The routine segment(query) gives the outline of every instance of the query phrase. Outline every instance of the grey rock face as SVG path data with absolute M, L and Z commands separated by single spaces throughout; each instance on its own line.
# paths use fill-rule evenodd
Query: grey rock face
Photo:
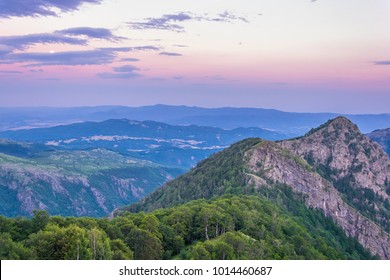
M 351 189 L 371 190 L 379 200 L 375 201 L 367 201 L 377 213 L 376 218 L 384 224 L 389 223 L 387 216 L 379 211 L 384 209 L 384 203 L 389 203 L 389 196 L 386 192 L 390 178 L 390 160 L 379 145 L 360 133 L 357 127 L 346 118 L 339 117 L 312 131 L 301 138 L 283 141 L 276 143 L 264 141 L 246 154 L 249 159 L 247 163 L 250 171 L 248 175 L 251 183 L 258 187 L 272 187 L 267 183 L 271 181 L 288 185 L 296 192 L 304 195 L 307 206 L 322 210 L 326 216 L 330 217 L 343 228 L 347 235 L 357 238 L 362 245 L 373 253 L 384 259 L 390 259 L 390 241 L 388 232 L 373 220 L 369 218 L 359 209 L 344 199 L 344 195 L 336 188 L 336 183 L 347 182 Z
M 381 258 L 390 259 L 390 240 L 387 233 L 377 225 L 362 215 L 355 209 L 350 206 L 342 200 L 339 193 L 331 183 L 323 178 L 317 173 L 311 170 L 308 164 L 296 157 L 290 152 L 281 148 L 273 143 L 265 142 L 248 153 L 249 158 L 248 165 L 252 173 L 250 183 L 254 183 L 258 187 L 271 187 L 265 182 L 270 180 L 290 186 L 294 191 L 305 195 L 307 205 L 314 208 L 321 209 L 326 216 L 330 217 L 343 228 L 347 235 L 357 238 L 362 245 L 374 254 L 378 254 Z M 258 179 L 256 175 L 260 173 L 263 178 Z
M 344 117 L 338 117 L 316 131 L 299 139 L 293 140 L 288 140 L 280 142 L 280 146 L 294 152 L 297 155 L 306 159 L 309 163 L 316 167 L 326 167 L 331 171 L 330 180 L 335 182 L 350 175 L 354 178 L 352 183 L 354 187 L 371 189 L 376 193 L 389 200 L 385 187 L 385 183 L 390 180 L 390 160 L 379 144 L 370 140 L 368 137 L 364 136 L 354 124 Z

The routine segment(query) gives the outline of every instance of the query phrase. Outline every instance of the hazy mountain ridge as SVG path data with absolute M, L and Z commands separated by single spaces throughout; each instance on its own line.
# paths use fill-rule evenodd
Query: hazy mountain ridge
M 195 199 L 215 197 L 225 193 L 241 194 L 254 193 L 261 194 L 279 204 L 284 192 L 291 188 L 295 193 L 303 195 L 307 205 L 322 210 L 326 216 L 331 217 L 348 235 L 358 239 L 364 247 L 386 259 L 390 258 L 390 241 L 388 231 L 389 217 L 389 197 L 386 193 L 390 177 L 388 156 L 384 153 L 380 146 L 367 138 L 347 119 L 341 117 L 330 121 L 301 138 L 275 143 L 258 139 L 251 139 L 240 142 L 202 162 L 190 172 L 167 184 L 138 203 L 129 207 L 131 211 L 149 210 L 176 205 Z M 331 153 L 335 158 L 328 159 Z M 284 190 L 280 185 L 287 186 Z
M 257 128 L 239 128 L 231 130 L 210 127 L 190 126 L 174 126 L 163 123 L 148 121 L 135 121 L 124 119 L 118 120 L 108 120 L 101 122 L 89 122 L 45 128 L 0 132 L 0 137 L 11 139 L 17 141 L 32 142 L 65 149 L 77 149 L 106 148 L 126 155 L 159 163 L 165 165 L 170 165 L 185 168 L 189 168 L 209 155 L 222 149 L 237 141 L 250 137 L 260 137 L 272 140 L 287 138 L 282 134 Z
M 366 135 L 369 137 L 369 138 L 379 143 L 388 154 L 390 157 L 390 128 L 388 128 L 386 129 L 376 130 Z
M 109 119 L 129 119 L 141 121 L 149 120 L 167 123 L 173 125 L 194 125 L 218 127 L 226 129 L 232 129 L 240 127 L 255 127 L 267 129 L 289 135 L 291 137 L 301 135 L 305 133 L 312 128 L 320 125 L 330 119 L 336 117 L 341 114 L 329 113 L 301 113 L 285 112 L 271 109 L 251 108 L 209 108 L 163 105 L 156 105 L 152 106 L 135 107 L 113 106 L 82 107 L 66 108 L 52 108 L 48 107 L 36 108 L 0 108 L 0 130 L 4 130 L 20 128 L 30 128 L 89 121 L 103 121 Z M 344 114 L 359 126 L 361 130 L 367 133 L 377 129 L 388 128 L 390 121 L 390 114 L 362 114 L 358 115 Z

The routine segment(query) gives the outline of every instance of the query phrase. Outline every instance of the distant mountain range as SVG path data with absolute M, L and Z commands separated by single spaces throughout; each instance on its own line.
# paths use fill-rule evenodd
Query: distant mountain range
M 122 119 L 99 122 L 87 122 L 46 128 L 0 132 L 0 214 L 8 216 L 30 216 L 35 209 L 45 209 L 52 215 L 75 216 L 106 216 L 116 208 L 137 201 L 167 181 L 172 179 L 183 173 L 211 154 L 219 151 L 237 141 L 250 137 L 260 137 L 270 139 L 281 139 L 286 137 L 282 134 L 257 128 L 242 128 L 230 130 L 209 127 L 189 126 L 173 126 L 162 123 L 147 121 L 141 122 Z
M 101 122 L 89 122 L 35 129 L 8 131 L 0 131 L 0 138 L 10 139 L 14 141 L 31 142 L 47 148 L 52 147 L 69 150 L 104 148 L 125 155 L 147 160 L 164 165 L 179 167 L 184 170 L 196 165 L 196 163 L 213 153 L 219 151 L 240 140 L 251 137 L 259 137 L 270 140 L 286 139 L 286 135 L 272 131 L 256 128 L 238 128 L 231 130 L 209 127 L 204 127 L 192 125 L 188 126 L 175 126 L 152 121 L 135 121 L 122 119 L 120 120 L 109 120 Z
M 272 130 L 292 137 L 302 135 L 312 128 L 340 115 L 332 113 L 292 113 L 269 109 L 247 108 L 217 108 L 213 109 L 196 107 L 161 105 L 154 106 L 134 107 L 112 106 L 88 107 L 62 108 L 50 108 L 46 107 L 38 108 L 0 108 L 0 130 L 43 127 L 79 122 L 92 121 L 103 121 L 109 119 L 128 119 L 142 121 L 148 120 L 167 123 L 173 125 L 193 125 L 217 127 L 226 129 L 255 127 Z M 367 133 L 377 129 L 381 129 L 388 128 L 390 123 L 390 114 L 364 114 L 360 115 L 344 115 L 356 123 L 363 132 Z
M 376 130 L 366 135 L 369 137 L 369 138 L 379 143 L 390 156 L 390 128 L 386 128 L 388 129 Z
M 295 139 L 273 142 L 260 139 L 249 139 L 239 142 L 201 162 L 191 171 L 168 183 L 148 196 L 140 202 L 116 211 L 116 215 L 125 215 L 126 211 L 154 211 L 161 208 L 175 207 L 193 200 L 202 199 L 211 199 L 228 194 L 241 195 L 257 195 L 276 204 L 292 215 L 302 217 L 304 210 L 300 210 L 299 201 L 303 201 L 309 209 L 321 211 L 328 219 L 332 219 L 347 235 L 354 238 L 374 255 L 377 255 L 384 259 L 390 259 L 390 161 L 388 156 L 378 144 L 372 141 L 360 132 L 357 126 L 344 117 L 338 117 L 309 132 L 304 136 Z M 218 227 L 218 218 L 215 223 L 211 222 L 205 227 L 207 239 L 210 228 Z M 308 223 L 316 223 L 314 219 L 309 219 Z

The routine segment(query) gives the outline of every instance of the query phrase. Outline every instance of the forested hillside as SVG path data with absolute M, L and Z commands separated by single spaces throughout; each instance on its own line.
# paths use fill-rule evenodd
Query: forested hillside
M 136 214 L 127 212 L 113 219 L 51 217 L 44 211 L 37 211 L 32 219 L 20 218 L 12 219 L 0 218 L 0 259 L 173 259 L 369 259 L 373 258 L 356 240 L 346 236 L 340 228 L 317 211 L 307 209 L 303 203 L 295 203 L 289 211 L 257 196 L 237 196 L 229 195 L 210 200 L 196 200 L 184 205 L 168 209 L 162 209 L 147 213 L 141 212 Z

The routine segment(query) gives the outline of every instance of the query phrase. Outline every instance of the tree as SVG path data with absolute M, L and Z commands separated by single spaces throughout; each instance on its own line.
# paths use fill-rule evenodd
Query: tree
M 134 254 L 134 259 L 141 260 L 153 260 L 162 259 L 163 253 L 163 247 L 161 242 L 159 238 L 158 238 L 148 231 L 143 229 L 138 228 L 134 228 L 129 234 L 127 238 L 126 237 L 126 242 L 131 249 L 133 250 Z
M 34 210 L 33 212 L 33 216 L 31 220 L 31 232 L 33 232 L 34 233 L 44 229 L 48 223 L 50 219 L 50 216 L 48 212 L 44 210 Z
M 63 229 L 63 234 L 64 234 L 63 238 L 64 246 L 64 259 L 80 260 L 85 259 L 91 259 L 91 252 L 89 246 L 87 230 L 81 228 L 76 225 L 71 225 Z
M 134 254 L 133 253 L 126 245 L 123 241 L 119 239 L 114 239 L 116 240 L 111 240 L 110 243 L 112 254 L 112 259 L 115 260 L 131 260 L 134 258 Z
M 3 260 L 24 260 L 29 259 L 33 256 L 31 256 L 31 252 L 21 244 L 13 241 L 11 238 L 10 234 L 6 233 L 1 233 L 0 236 L 0 259 Z
M 92 259 L 97 260 L 106 260 L 111 259 L 112 255 L 110 244 L 109 240 L 105 232 L 97 228 L 94 228 L 89 231 L 89 235 L 90 247 L 92 255 Z
M 82 259 L 91 259 L 91 252 L 89 248 L 88 235 L 85 229 L 83 229 L 75 225 L 71 225 L 67 227 L 63 228 L 53 224 L 49 224 L 45 229 L 30 235 L 29 239 L 26 242 L 27 247 L 30 248 L 37 258 L 43 260 L 64 260 L 71 259 L 75 260 Z
M 193 246 L 190 250 L 188 254 L 188 259 L 197 260 L 210 260 L 211 258 L 211 256 L 209 252 L 205 247 L 203 243 L 204 242 L 199 242 Z
M 212 255 L 213 255 L 213 259 L 225 260 L 226 259 L 234 259 L 234 251 L 232 247 L 230 245 L 223 241 L 217 241 L 214 245 Z
M 162 239 L 162 236 L 160 232 L 159 231 L 159 227 L 160 223 L 156 216 L 152 214 L 149 214 L 143 218 L 141 223 L 140 228 L 145 230 L 151 233 L 160 239 Z

